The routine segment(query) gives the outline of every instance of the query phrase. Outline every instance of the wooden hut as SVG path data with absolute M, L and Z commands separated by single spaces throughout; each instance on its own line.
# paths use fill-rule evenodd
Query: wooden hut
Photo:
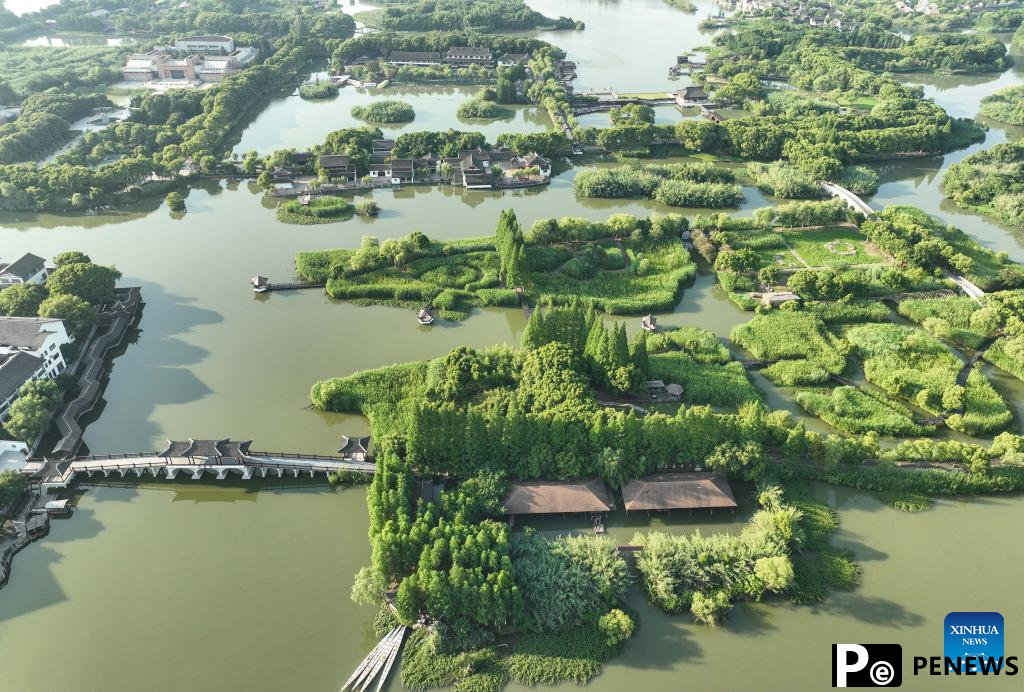
M 254 292 L 259 293 L 267 292 L 269 287 L 269 279 L 264 276 L 259 275 L 252 277 L 250 281 L 253 286 Z
M 417 315 L 417 321 L 422 325 L 429 325 L 434 321 L 433 310 L 432 306 L 426 306 L 420 310 Z
M 642 327 L 644 331 L 651 332 L 655 332 L 657 329 L 657 318 L 650 313 L 642 318 Z

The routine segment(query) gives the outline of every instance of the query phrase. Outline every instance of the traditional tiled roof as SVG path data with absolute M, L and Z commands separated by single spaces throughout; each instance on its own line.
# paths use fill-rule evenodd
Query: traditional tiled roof
M 586 481 L 554 481 L 518 482 L 510 484 L 510 490 L 502 505 L 506 513 L 514 514 L 586 513 L 597 512 L 609 512 L 613 507 L 612 498 L 604 482 L 596 478 Z
M 42 346 L 47 336 L 55 330 L 53 325 L 61 324 L 61 320 L 49 318 L 14 317 L 0 317 L 0 346 L 5 346 L 14 349 L 24 349 L 35 350 Z
M 28 353 L 20 352 L 14 354 L 0 355 L 0 401 L 6 400 L 9 396 L 17 392 L 43 365 L 43 359 Z
M 45 267 L 45 259 L 31 253 L 27 253 L 17 260 L 4 268 L 0 273 L 17 276 L 25 282 L 40 271 Z
M 737 505 L 727 480 L 720 476 L 710 473 L 667 473 L 647 476 L 640 479 L 627 482 L 622 491 L 626 511 L 641 510 L 731 508 Z

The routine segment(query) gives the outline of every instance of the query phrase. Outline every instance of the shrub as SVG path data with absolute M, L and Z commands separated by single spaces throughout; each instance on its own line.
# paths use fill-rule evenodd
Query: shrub
M 352 108 L 352 116 L 359 119 L 374 123 L 391 123 L 412 121 L 415 117 L 415 112 L 412 106 L 408 103 L 396 100 L 383 100 L 373 102 L 367 106 L 357 105 Z

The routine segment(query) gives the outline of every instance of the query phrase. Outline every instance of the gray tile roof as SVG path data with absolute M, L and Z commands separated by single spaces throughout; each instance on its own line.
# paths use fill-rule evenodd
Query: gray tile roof
M 35 350 L 42 346 L 48 333 L 55 331 L 45 327 L 62 321 L 50 318 L 14 317 L 0 317 L 0 346 L 17 349 L 28 349 Z
M 23 384 L 38 371 L 43 364 L 43 360 L 36 356 L 22 352 L 0 356 L 0 401 L 7 399 L 10 395 L 18 391 Z
M 23 281 L 27 281 L 33 276 L 44 268 L 45 264 L 44 258 L 35 255 L 31 253 L 27 253 L 20 258 L 6 267 L 2 273 L 14 275 L 20 277 Z

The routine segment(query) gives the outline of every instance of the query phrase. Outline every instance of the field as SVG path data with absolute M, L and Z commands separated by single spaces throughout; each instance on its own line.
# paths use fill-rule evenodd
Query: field
M 781 233 L 793 251 L 811 267 L 833 266 L 838 264 L 853 265 L 881 263 L 884 259 L 876 253 L 870 250 L 862 234 L 855 229 L 846 227 L 835 227 L 826 229 L 803 231 L 786 231 Z

